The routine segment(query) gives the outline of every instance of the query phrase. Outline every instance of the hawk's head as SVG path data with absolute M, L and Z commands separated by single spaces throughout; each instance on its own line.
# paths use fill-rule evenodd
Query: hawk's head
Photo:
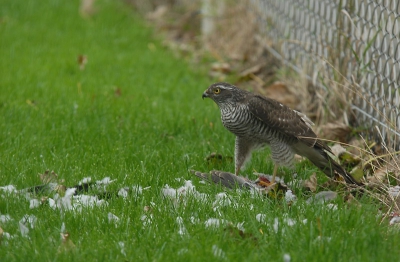
M 217 82 L 219 83 L 215 83 L 208 87 L 208 89 L 203 93 L 202 98 L 210 98 L 215 101 L 218 105 L 225 103 L 239 102 L 240 99 L 244 97 L 242 93 L 247 91 L 245 91 L 240 89 L 235 86 L 228 83 L 222 82 Z

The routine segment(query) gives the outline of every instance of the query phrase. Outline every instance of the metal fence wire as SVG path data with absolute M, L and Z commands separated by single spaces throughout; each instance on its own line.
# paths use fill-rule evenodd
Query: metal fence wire
M 328 78 L 334 79 L 338 72 L 354 86 L 359 92 L 351 103 L 359 124 L 378 130 L 388 145 L 398 148 L 400 140 L 400 85 L 400 0 L 252 0 L 252 8 L 256 12 L 261 28 L 261 34 L 274 42 L 268 49 L 286 64 L 298 71 L 306 74 L 308 78 L 321 87 L 326 88 L 318 74 L 324 66 L 324 74 L 328 73 Z

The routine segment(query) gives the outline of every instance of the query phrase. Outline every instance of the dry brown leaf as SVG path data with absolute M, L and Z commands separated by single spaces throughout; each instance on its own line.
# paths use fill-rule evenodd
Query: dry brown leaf
M 367 179 L 368 185 L 373 187 L 377 186 L 381 186 L 385 184 L 388 184 L 388 177 L 389 173 L 387 167 L 381 167 L 376 170 L 373 175 L 367 177 Z
M 242 239 L 248 239 L 257 242 L 258 239 L 252 234 L 251 233 L 247 233 L 240 229 L 235 226 L 233 226 L 230 222 L 224 230 L 228 232 L 230 237 L 234 239 L 239 237 Z
M 276 82 L 271 85 L 267 87 L 263 90 L 265 95 L 268 97 L 278 101 L 284 104 L 293 109 L 297 109 L 299 103 L 300 105 L 299 97 L 293 92 L 289 89 L 285 83 L 281 82 Z
M 92 16 L 95 12 L 96 11 L 94 7 L 95 0 L 81 0 L 81 2 L 79 10 L 82 17 L 88 17 Z
M 367 176 L 368 185 L 373 187 L 376 186 L 381 186 L 385 185 L 387 186 L 394 183 L 398 183 L 400 179 L 400 161 L 399 156 L 393 155 L 390 156 L 390 158 L 382 163 L 377 162 L 378 158 L 375 162 L 377 163 L 372 169 L 374 172 L 373 171 L 373 175 Z
M 252 75 L 256 74 L 261 71 L 261 70 L 264 66 L 264 63 L 260 63 L 253 66 L 242 71 L 239 75 L 240 78 L 246 78 Z
M 360 157 L 349 152 L 343 147 L 339 144 L 336 144 L 331 147 L 331 149 L 334 155 L 338 158 L 341 165 L 347 169 L 353 169 L 353 172 L 358 174 L 360 169 L 362 171 L 362 167 L 359 167 L 358 169 L 357 171 L 356 167 L 361 163 L 361 159 Z M 363 171 L 362 173 L 361 171 L 361 175 L 356 177 L 360 177 L 360 180 L 363 175 Z
M 84 70 L 85 68 L 86 63 L 87 65 L 88 60 L 86 55 L 82 55 L 82 54 L 78 56 L 77 60 L 80 70 Z
M 114 90 L 114 94 L 116 97 L 120 97 L 122 94 L 122 92 L 120 88 L 118 87 Z
M 74 251 L 76 248 L 75 244 L 74 244 L 70 238 L 70 234 L 67 232 L 63 233 L 60 233 L 61 237 L 61 243 L 58 249 L 58 253 L 60 253 Z
M 337 121 L 338 122 L 324 124 L 318 128 L 318 132 L 319 137 L 330 140 L 337 141 L 344 143 L 348 141 L 351 134 L 352 130 L 349 126 L 339 121 Z
M 357 199 L 350 193 L 349 193 L 344 197 L 344 201 L 349 204 L 359 206 L 361 205 Z
M 147 13 L 146 18 L 150 20 L 160 20 L 164 18 L 164 17 L 167 13 L 169 9 L 167 5 L 158 5 L 154 11 Z
M 57 182 L 58 176 L 54 171 L 52 171 L 46 170 L 43 174 L 39 174 L 40 178 L 40 180 L 43 182 L 41 183 L 47 184 L 53 182 Z
M 67 189 L 67 187 L 65 185 L 61 184 L 60 184 L 56 186 L 55 190 L 60 196 L 64 196 Z
M 209 52 L 215 54 L 215 57 L 226 57 L 233 60 L 241 61 L 254 60 L 262 54 L 263 48 L 261 44 L 257 41 L 255 37 L 258 27 L 255 17 L 255 13 L 250 11 L 248 7 L 248 3 L 241 3 L 233 5 L 227 5 L 222 9 L 214 10 L 212 11 L 214 15 L 206 16 L 210 25 L 208 30 L 203 34 L 204 46 L 206 46 Z M 218 4 L 222 1 L 214 1 Z
M 355 155 L 361 155 L 363 151 L 365 148 L 365 142 L 361 137 L 357 136 L 356 137 L 352 137 L 348 143 L 347 151 Z
M 316 173 L 313 173 L 308 180 L 304 181 L 303 186 L 304 187 L 308 189 L 312 192 L 315 192 L 317 187 L 317 180 Z
M 214 71 L 225 73 L 229 73 L 231 70 L 231 68 L 229 64 L 224 62 L 216 62 L 211 64 L 211 70 Z
M 342 153 L 346 152 L 346 149 L 339 144 L 334 144 L 331 148 L 332 153 L 337 157 L 339 157 Z
M 3 236 L 4 232 L 4 231 L 0 226 L 0 247 L 1 245 Z

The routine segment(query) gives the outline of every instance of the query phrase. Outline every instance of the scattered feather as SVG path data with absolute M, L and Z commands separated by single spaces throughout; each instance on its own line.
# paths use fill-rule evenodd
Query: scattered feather
M 228 207 L 232 205 L 232 202 L 226 193 L 218 193 L 215 197 L 216 199 L 213 204 L 213 210 L 216 211 L 220 208 L 223 207 Z
M 183 218 L 179 216 L 176 219 L 176 223 L 178 224 L 179 228 L 178 234 L 182 236 L 184 235 L 188 235 L 186 234 L 188 233 L 183 223 Z
M 23 237 L 28 237 L 29 232 L 30 228 L 33 229 L 34 229 L 35 224 L 37 219 L 34 215 L 25 215 L 19 222 L 19 226 L 20 232 Z
M 117 179 L 111 180 L 111 179 L 110 177 L 106 177 L 101 180 L 96 181 L 96 184 L 101 185 L 108 185 L 115 181 Z
M 393 212 L 390 214 L 391 220 L 390 218 L 389 224 L 392 225 L 399 224 L 400 222 L 400 216 L 397 212 Z
M 332 238 L 331 237 L 327 237 L 319 236 L 314 240 L 316 241 L 320 242 L 318 241 L 325 242 L 330 242 Z
M 290 226 L 290 227 L 295 225 L 296 223 L 296 221 L 290 218 L 284 218 L 284 222 L 289 226 Z
M 162 189 L 162 193 L 165 197 L 170 199 L 173 201 L 174 205 L 182 204 L 186 204 L 188 197 L 193 197 L 198 200 L 202 201 L 206 200 L 207 196 L 207 194 L 201 193 L 197 191 L 196 190 L 194 185 L 193 185 L 191 180 L 186 180 L 183 187 L 177 188 L 179 189 L 170 188 L 169 185 L 165 185 Z
M 61 233 L 65 233 L 66 231 L 65 223 L 63 222 L 61 226 L 60 231 Z
M 199 224 L 201 222 L 200 219 L 193 216 L 190 217 L 190 222 L 193 224 Z
M 2 191 L 5 193 L 9 194 L 13 193 L 17 193 L 18 192 L 15 186 L 13 185 L 8 185 L 6 186 L 1 186 L 0 189 Z
M 86 177 L 84 178 L 80 181 L 77 183 L 80 185 L 85 184 L 89 184 L 91 182 L 92 178 L 90 177 Z
M 41 205 L 41 201 L 40 201 L 37 199 L 32 199 L 30 200 L 30 204 L 29 208 L 32 209 L 39 207 Z
M 215 228 L 222 226 L 220 225 L 225 225 L 229 223 L 229 221 L 222 219 L 214 218 L 210 218 L 206 221 L 205 222 L 205 226 L 208 228 L 212 227 Z
M 4 215 L 0 215 L 0 223 L 4 224 L 10 221 L 12 221 L 12 219 L 10 215 L 6 214 Z
M 115 215 L 110 212 L 108 214 L 108 222 L 110 223 L 114 223 L 115 225 L 115 227 L 117 227 L 120 220 L 120 218 L 119 217 Z
M 256 220 L 261 223 L 264 223 L 266 218 L 266 214 L 257 214 L 256 216 Z
M 274 218 L 273 228 L 275 233 L 278 233 L 279 227 L 279 219 L 278 218 Z
M 183 255 L 189 252 L 190 251 L 186 248 L 183 248 L 179 250 L 177 254 L 179 255 Z
M 132 191 L 133 195 L 137 196 L 142 194 L 142 193 L 144 189 L 139 185 L 133 185 L 132 187 Z M 146 187 L 148 188 L 144 188 L 147 189 L 151 187 Z
M 393 217 L 390 221 L 389 224 L 392 225 L 399 223 L 400 223 L 400 217 L 398 216 Z
M 326 205 L 328 206 L 327 207 L 331 210 L 335 211 L 339 208 L 338 207 L 336 204 L 330 203 Z
M 226 259 L 226 255 L 225 252 L 216 245 L 213 245 L 212 247 L 212 251 L 214 256 L 220 259 Z
M 296 195 L 293 194 L 292 190 L 288 189 L 285 193 L 285 201 L 288 203 L 292 203 L 296 201 L 297 199 Z
M 118 196 L 119 196 L 123 198 L 127 198 L 128 196 L 128 190 L 125 188 L 121 188 L 118 192 Z
M 391 187 L 389 187 L 388 192 L 391 197 L 396 198 L 400 196 L 400 187 L 398 184 L 397 186 Z
M 37 220 L 36 216 L 32 215 L 24 215 L 24 217 L 18 222 L 23 224 L 27 226 L 28 226 L 32 229 L 34 229 L 35 225 L 37 221 Z
M 147 214 L 149 215 L 142 215 L 140 219 L 141 219 L 143 226 L 148 226 L 152 224 L 153 216 L 152 214 Z
M 126 256 L 125 247 L 125 246 L 124 242 L 120 241 L 119 243 L 118 241 L 118 245 L 120 248 L 121 255 L 122 253 L 125 257 Z

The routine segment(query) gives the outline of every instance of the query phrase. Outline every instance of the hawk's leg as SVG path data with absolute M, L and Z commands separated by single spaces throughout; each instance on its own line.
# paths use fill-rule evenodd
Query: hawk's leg
M 271 184 L 274 184 L 275 182 L 276 175 L 278 170 L 278 165 L 276 164 L 274 164 L 273 176 L 272 177 Z
M 238 175 L 240 170 L 247 160 L 251 157 L 251 153 L 253 146 L 253 144 L 248 140 L 244 138 L 238 137 L 236 137 L 235 146 L 235 175 Z
M 294 167 L 293 162 L 294 158 L 294 154 L 290 146 L 285 143 L 284 143 L 279 140 L 274 140 L 276 141 L 272 141 L 270 145 L 271 149 L 271 157 L 274 163 L 274 167 L 272 181 L 270 182 L 274 184 L 279 165 L 280 166 L 285 166 L 293 169 Z

